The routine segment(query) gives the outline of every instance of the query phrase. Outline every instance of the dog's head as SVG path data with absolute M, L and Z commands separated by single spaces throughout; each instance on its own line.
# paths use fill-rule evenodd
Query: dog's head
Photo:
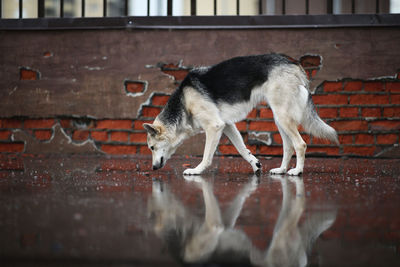
M 147 137 L 147 143 L 149 148 L 152 152 L 152 160 L 153 170 L 156 170 L 162 168 L 166 162 L 172 155 L 175 152 L 178 145 L 176 144 L 175 140 L 171 140 L 171 138 L 166 127 L 160 123 L 154 124 L 144 123 L 143 126 L 146 130 L 148 134 Z

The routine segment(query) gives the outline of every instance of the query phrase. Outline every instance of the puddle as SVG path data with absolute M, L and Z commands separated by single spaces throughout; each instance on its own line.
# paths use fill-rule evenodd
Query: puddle
M 165 170 L 151 172 L 151 159 L 143 157 L 73 156 L 64 155 L 44 156 L 24 156 L 2 155 L 0 161 L 0 257 L 3 266 L 68 266 L 72 265 L 119 266 L 179 266 L 183 265 L 204 266 L 383 266 L 400 266 L 400 160 L 342 159 L 308 159 L 303 177 L 271 176 L 264 171 L 260 176 L 251 175 L 239 158 L 218 158 L 210 171 L 202 176 L 182 176 L 183 167 L 198 162 L 197 158 L 172 158 Z M 265 169 L 279 164 L 279 158 L 261 160 Z

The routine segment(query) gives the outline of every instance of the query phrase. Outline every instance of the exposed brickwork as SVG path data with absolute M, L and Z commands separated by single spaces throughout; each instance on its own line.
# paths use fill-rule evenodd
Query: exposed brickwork
M 20 80 L 39 80 L 40 78 L 40 73 L 36 70 L 30 69 L 32 68 L 25 67 L 21 67 L 20 70 Z
M 337 130 L 339 137 L 340 145 L 336 146 L 320 139 L 311 137 L 300 127 L 301 135 L 308 145 L 307 153 L 315 155 L 344 156 L 375 156 L 399 143 L 400 117 L 400 82 L 396 77 L 391 79 L 359 80 L 346 79 L 335 81 L 326 81 L 320 85 L 312 97 L 320 117 Z M 109 119 L 77 118 L 71 117 L 35 118 L 16 117 L 8 118 L 0 118 L 0 153 L 23 153 L 25 143 L 13 141 L 12 136 L 14 130 L 22 130 L 38 140 L 45 142 L 51 140 L 54 126 L 57 122 L 75 145 L 89 140 L 93 141 L 98 149 L 108 154 L 152 154 L 146 145 L 147 135 L 141 124 L 152 122 L 167 102 L 170 95 L 155 91 L 140 109 L 137 118 L 127 119 Z M 249 113 L 246 119 L 236 124 L 250 150 L 254 153 L 260 155 L 282 155 L 282 140 L 273 119 L 273 114 L 266 104 L 262 103 Z M 313 55 L 300 59 L 301 64 L 308 70 L 318 71 L 321 66 L 321 59 Z M 227 138 L 223 138 L 217 151 L 218 155 L 238 155 L 237 151 Z M 266 145 L 260 142 L 249 142 L 248 132 L 256 133 L 260 132 L 271 134 L 271 145 Z M 166 64 L 160 67 L 163 72 L 186 71 L 190 68 L 172 64 Z M 141 90 L 139 86 L 126 83 L 127 87 L 131 86 L 130 91 Z M 183 80 L 183 74 L 174 74 L 176 81 Z

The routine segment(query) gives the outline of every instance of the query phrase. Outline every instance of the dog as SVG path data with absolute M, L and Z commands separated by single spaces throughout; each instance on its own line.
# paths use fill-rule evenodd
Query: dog
M 147 140 L 148 146 L 152 152 L 152 162 L 154 170 L 162 168 L 181 143 L 189 137 L 198 133 L 203 129 L 206 137 L 203 159 L 197 167 L 184 170 L 184 175 L 200 175 L 212 163 L 212 159 L 222 134 L 227 136 L 240 154 L 251 166 L 255 173 L 260 173 L 261 165 L 259 161 L 246 147 L 240 133 L 234 124 L 244 119 L 253 108 L 261 102 L 267 102 L 273 113 L 275 122 L 283 141 L 283 159 L 280 167 L 270 170 L 270 174 L 279 174 L 300 175 L 303 171 L 305 157 L 306 145 L 297 128 L 301 124 L 306 132 L 319 138 L 326 139 L 339 144 L 336 131 L 320 119 L 317 113 L 309 91 L 309 82 L 305 72 L 299 63 L 292 60 L 287 56 L 274 53 L 270 54 L 236 57 L 212 66 L 192 69 L 172 95 L 166 105 L 151 125 L 144 122 L 143 126 L 148 133 Z M 288 171 L 289 162 L 294 152 L 296 152 L 296 167 Z

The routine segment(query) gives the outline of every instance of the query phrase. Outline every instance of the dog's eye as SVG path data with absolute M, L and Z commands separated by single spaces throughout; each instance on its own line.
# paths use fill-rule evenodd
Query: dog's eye
M 154 150 L 154 146 L 151 146 L 150 149 L 153 150 Z

